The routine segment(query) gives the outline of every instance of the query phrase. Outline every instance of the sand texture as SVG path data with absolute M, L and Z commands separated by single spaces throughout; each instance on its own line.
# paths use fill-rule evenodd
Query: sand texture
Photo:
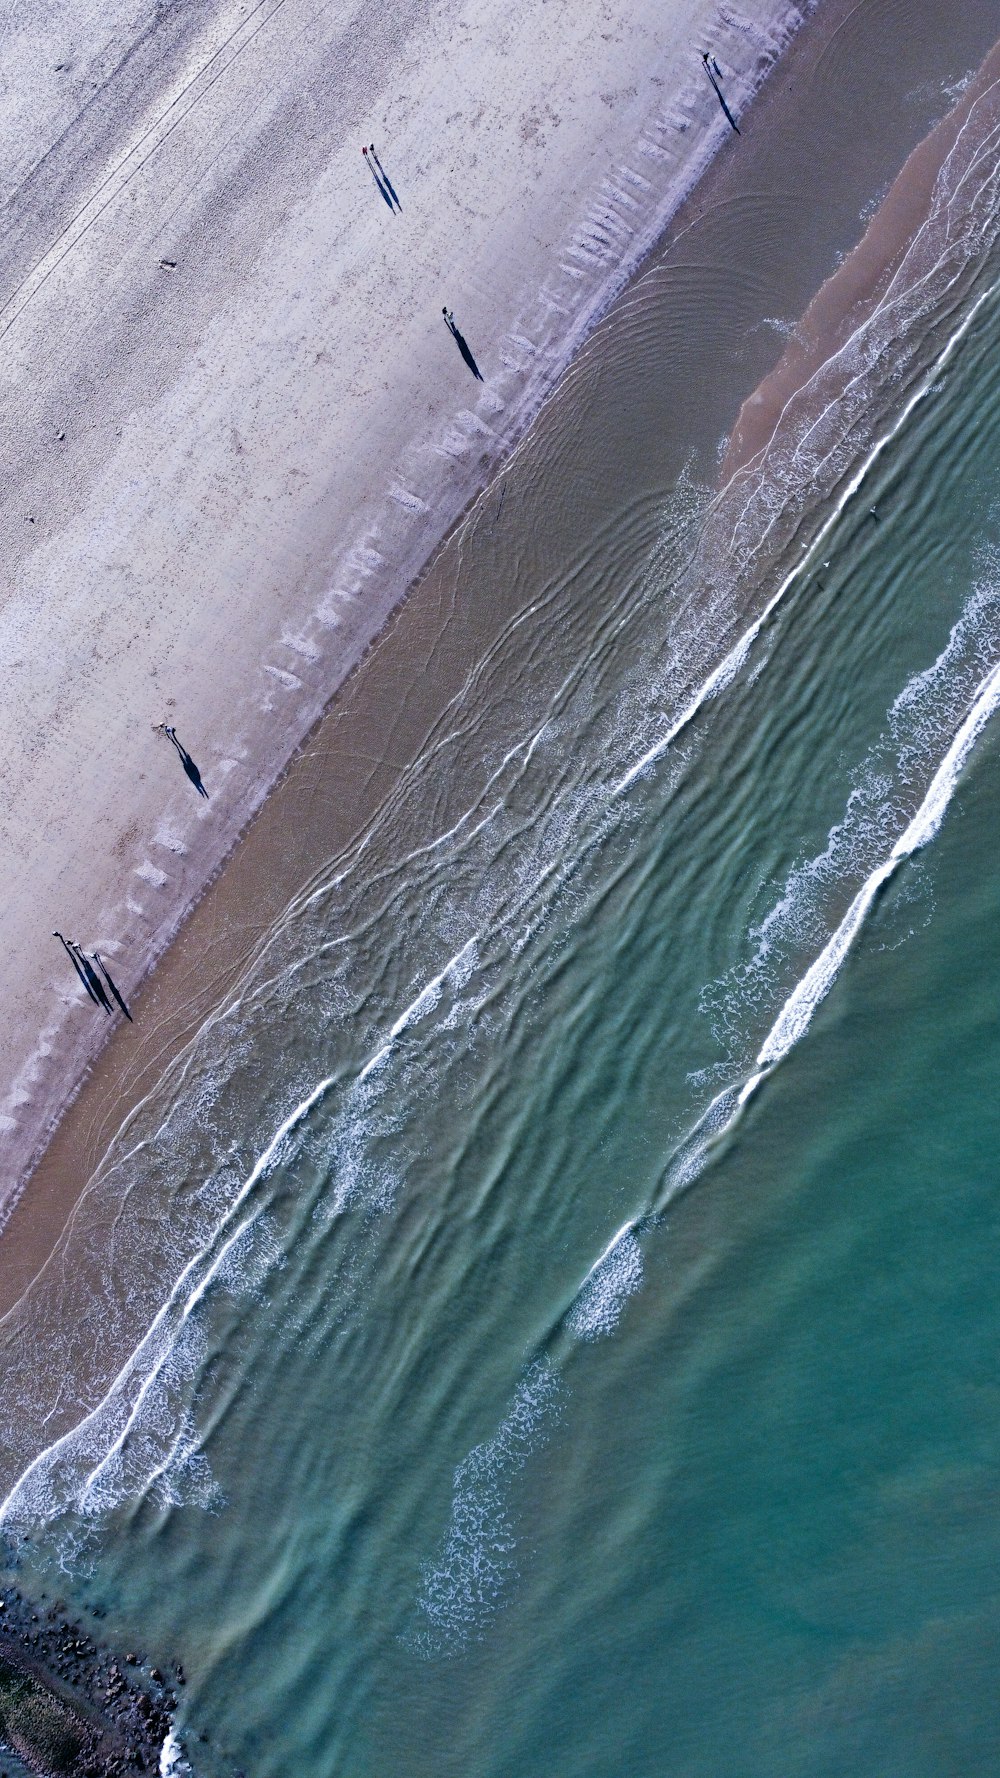
M 102 953 L 130 998 L 299 742 L 448 528 L 530 416 L 584 334 L 730 131 L 702 68 L 701 49 L 713 48 L 737 116 L 800 20 L 773 0 L 721 7 L 698 0 L 525 0 L 395 0 L 388 8 L 282 0 L 163 8 L 137 0 L 82 11 L 59 0 L 44 12 L 25 11 L 7 40 L 0 107 L 5 224 L 0 250 L 0 349 L 3 367 L 0 832 L 5 894 L 0 1053 L 0 1198 L 6 1203 L 112 1024 L 79 985 L 53 928 Z M 174 722 L 210 793 L 200 799 L 156 722 Z M 389 208 L 360 152 L 373 140 L 402 208 Z M 484 378 L 476 382 L 441 317 L 451 307 Z

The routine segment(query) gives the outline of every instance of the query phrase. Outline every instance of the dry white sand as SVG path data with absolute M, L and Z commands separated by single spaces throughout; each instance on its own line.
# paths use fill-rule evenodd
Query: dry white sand
M 7 35 L 0 93 L 0 184 L 6 204 L 0 255 L 0 373 L 3 391 L 0 642 L 0 824 L 5 910 L 0 1048 L 1 1205 L 111 1024 L 79 988 L 53 927 L 103 951 L 125 992 L 134 990 L 293 749 L 453 520 L 728 132 L 700 58 L 712 48 L 738 114 L 799 20 L 782 0 L 520 0 L 416 0 L 318 5 L 312 0 L 189 0 L 181 8 L 124 0 L 92 8 L 58 0 L 25 8 Z M 154 722 L 174 721 L 211 794 L 200 800 Z M 390 213 L 360 153 L 373 139 L 403 205 Z M 442 320 L 451 306 L 484 374 L 475 382 Z

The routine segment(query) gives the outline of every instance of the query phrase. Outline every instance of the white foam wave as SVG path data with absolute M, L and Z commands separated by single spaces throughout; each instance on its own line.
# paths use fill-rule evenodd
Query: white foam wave
M 959 775 L 976 741 L 1000 703 L 1000 664 L 985 677 L 966 717 L 936 771 L 920 807 L 888 855 L 872 872 L 856 895 L 838 928 L 787 1000 L 758 1053 L 755 1074 L 741 1092 L 741 1104 L 755 1088 L 764 1073 L 781 1059 L 804 1034 L 818 1005 L 828 993 L 850 947 L 882 885 L 893 875 L 901 862 L 926 845 L 936 835 L 958 783 Z
M 967 306 L 927 371 L 921 374 L 897 417 L 852 471 L 848 466 L 852 426 L 870 408 L 873 390 L 884 386 L 887 347 L 901 347 L 900 368 L 919 346 L 921 325 L 941 315 L 970 268 L 982 263 L 985 246 L 997 229 L 997 148 L 1000 132 L 991 124 L 979 140 L 975 129 L 993 101 L 993 90 L 978 98 L 939 170 L 929 210 L 874 308 L 861 320 L 844 343 L 788 398 L 764 450 L 754 462 L 738 472 L 713 502 L 713 522 L 725 580 L 738 581 L 746 563 L 758 558 L 779 522 L 786 526 L 802 500 L 810 506 L 823 486 L 834 488 L 840 475 L 847 479 L 810 546 L 790 569 L 758 617 L 703 680 L 664 734 L 649 746 L 610 789 L 613 797 L 621 796 L 667 750 L 707 702 L 733 682 L 766 621 L 814 560 L 836 521 L 918 405 L 926 398 L 997 285 L 993 284 Z M 711 605 L 704 587 L 698 607 L 702 624 Z
M 642 1250 L 634 1232 L 634 1224 L 630 1221 L 618 1231 L 591 1269 L 567 1317 L 567 1323 L 571 1332 L 581 1339 L 592 1341 L 610 1334 L 618 1324 L 628 1298 L 640 1289 L 643 1272 Z
M 115 1376 L 100 1402 L 69 1432 L 39 1452 L 0 1502 L 0 1526 L 51 1520 L 70 1506 L 87 1515 L 109 1510 L 128 1494 L 150 1486 L 165 1500 L 196 1499 L 207 1505 L 214 1499 L 211 1479 L 187 1414 L 178 1415 L 174 1404 L 196 1373 L 201 1349 L 192 1318 L 210 1286 L 226 1271 L 259 1217 L 261 1205 L 252 1202 L 255 1187 L 288 1157 L 290 1139 L 334 1086 L 337 1076 L 328 1075 L 309 1091 L 284 1119 L 244 1179 L 207 1242 L 184 1267 L 145 1335 Z M 419 993 L 392 1025 L 389 1039 L 361 1070 L 349 1096 L 346 1130 L 339 1144 L 339 1177 L 332 1211 L 340 1213 L 356 1194 L 361 1168 L 359 1144 L 370 1110 L 370 1088 L 361 1092 L 360 1104 L 349 1103 L 390 1053 L 399 1035 L 438 1006 L 446 981 L 461 989 L 474 971 L 478 955 L 476 939 L 469 939 Z M 392 1197 L 381 1181 L 381 1198 Z
M 26 1469 L 0 1506 L 0 1524 L 7 1529 L 52 1521 L 70 1504 L 84 1517 L 106 1513 L 147 1485 L 166 1503 L 187 1500 L 210 1504 L 214 1494 L 212 1479 L 190 1421 L 177 1404 L 188 1392 L 205 1354 L 197 1327 L 182 1320 L 180 1326 L 166 1331 L 162 1324 L 117 1376 L 113 1389 L 73 1430 L 42 1451 Z
M 472 1640 L 480 1640 L 489 1621 L 499 1608 L 516 1568 L 517 1537 L 510 1505 L 511 1483 L 548 1435 L 564 1389 L 557 1374 L 549 1364 L 540 1359 L 523 1377 L 509 1410 L 491 1438 L 473 1449 L 455 1470 L 450 1521 L 437 1555 L 423 1567 L 417 1606 L 420 1626 L 403 1639 L 412 1647 L 427 1656 L 455 1652 Z
M 792 587 L 812 569 L 821 548 L 842 513 L 864 483 L 889 444 L 896 438 L 917 406 L 924 400 L 982 307 L 997 290 L 994 284 L 973 303 L 892 425 L 874 444 L 831 508 L 830 513 L 800 561 L 791 568 L 757 618 L 745 630 L 718 665 L 707 676 L 665 734 L 656 740 L 611 788 L 610 796 L 618 798 L 668 750 L 704 707 L 733 683 L 746 661 L 759 634 Z
M 744 1056 L 748 1015 L 772 1003 L 774 982 L 803 947 L 825 942 L 829 932 L 828 905 L 846 879 L 864 877 L 885 857 L 907 820 L 934 759 L 962 719 L 991 663 L 1000 657 L 1000 581 L 997 564 L 987 552 L 982 562 L 989 575 L 978 582 L 933 664 L 910 678 L 890 708 L 886 729 L 866 753 L 856 772 L 843 814 L 831 827 L 823 851 L 792 868 L 776 901 L 752 932 L 753 953 L 702 992 L 701 1008 L 712 1017 L 714 1033 L 729 1048 L 731 1063 Z
M 365 1064 L 358 1075 L 361 1082 L 382 1068 L 389 1057 L 397 1039 L 408 1028 L 432 1012 L 439 1003 L 446 984 L 450 981 L 459 990 L 465 985 L 478 959 L 477 939 L 470 938 L 435 977 L 422 988 L 415 998 L 391 1026 L 388 1038 Z
M 963 769 L 981 733 L 1000 705 L 1000 667 L 997 663 L 981 679 L 966 714 L 935 771 L 919 807 L 888 852 L 870 872 L 832 935 L 787 997 L 761 1045 L 748 1078 L 741 1085 L 724 1087 L 714 1098 L 672 1158 L 660 1188 L 654 1212 L 661 1213 L 670 1200 L 700 1177 L 716 1143 L 734 1126 L 743 1109 L 764 1080 L 804 1036 L 819 1005 L 831 989 L 879 891 L 905 861 L 927 845 L 939 831 Z
M 424 987 L 411 1004 L 397 1019 L 390 1029 L 390 1040 L 395 1040 L 404 1030 L 434 1009 L 440 1000 L 444 985 L 451 975 L 459 982 L 466 980 L 470 969 L 474 967 L 476 956 L 476 942 L 474 938 L 468 940 L 437 975 Z
M 182 1746 L 175 1730 L 171 1726 L 164 1740 L 160 1753 L 158 1765 L 159 1778 L 187 1778 L 191 1771 L 191 1767 L 184 1754 Z

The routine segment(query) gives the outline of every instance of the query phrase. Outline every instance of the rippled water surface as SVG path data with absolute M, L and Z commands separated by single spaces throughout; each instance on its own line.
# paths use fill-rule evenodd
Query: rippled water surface
M 53 1261 L 7 1326 L 6 1520 L 24 1569 L 105 1610 L 115 1636 L 182 1659 L 190 1678 L 178 1728 L 199 1771 L 362 1775 L 907 1774 L 996 1770 L 992 1661 L 997 1591 L 992 1502 L 999 1449 L 996 1122 L 1000 1078 L 996 707 L 1000 700 L 999 107 L 991 101 L 942 172 L 926 227 L 878 311 L 817 387 L 764 463 L 716 498 L 709 450 L 657 434 L 656 391 L 645 390 L 646 452 L 625 447 L 636 407 L 609 402 L 600 366 L 639 362 L 676 322 L 679 271 L 653 268 L 578 364 L 547 425 L 453 544 L 444 571 L 467 600 L 503 584 L 504 609 L 395 790 L 352 844 L 309 875 L 229 1001 L 111 1148 Z M 41 1389 L 64 1326 L 75 1329 L 62 1392 Z M 544 514 L 581 509 L 547 550 Z

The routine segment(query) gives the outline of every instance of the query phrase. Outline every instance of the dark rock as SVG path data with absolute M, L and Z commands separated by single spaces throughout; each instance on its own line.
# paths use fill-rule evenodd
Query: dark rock
M 67 1621 L 56 1606 L 45 1610 L 43 1623 L 33 1605 L 8 1587 L 0 1599 L 4 1615 L 0 1632 L 0 1719 L 19 1754 L 40 1778 L 132 1778 L 157 1771 L 163 1741 L 169 1730 L 176 1692 L 165 1684 L 158 1667 L 145 1676 L 135 1653 L 125 1658 L 97 1645 L 78 1625 Z

